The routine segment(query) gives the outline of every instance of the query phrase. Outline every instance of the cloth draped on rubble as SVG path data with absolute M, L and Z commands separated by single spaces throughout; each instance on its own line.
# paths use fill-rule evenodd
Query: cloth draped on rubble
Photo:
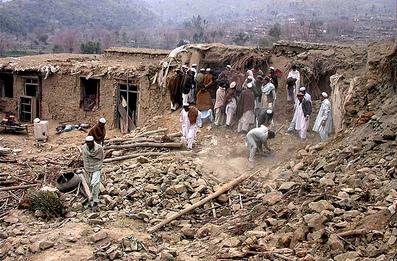
M 319 133 L 322 140 L 323 141 L 327 140 L 328 136 L 332 129 L 332 123 L 331 108 L 331 104 L 329 100 L 330 99 L 324 99 L 322 102 L 319 112 L 313 127 L 313 131 Z
M 86 111 L 90 111 L 94 109 L 96 104 L 96 95 L 89 95 L 84 97 L 82 103 L 83 103 L 82 105 L 84 110 Z

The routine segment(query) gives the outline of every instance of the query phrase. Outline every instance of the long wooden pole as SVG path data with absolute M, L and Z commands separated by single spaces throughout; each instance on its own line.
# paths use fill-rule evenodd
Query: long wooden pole
M 0 191 L 5 191 L 12 190 L 23 189 L 32 187 L 40 185 L 38 184 L 29 184 L 31 185 L 26 185 L 16 186 L 8 187 L 0 188 Z
M 139 147 L 146 147 L 165 148 L 181 148 L 183 144 L 181 143 L 162 143 L 148 142 L 144 142 L 142 143 L 138 143 L 123 145 L 117 145 L 107 146 L 104 148 L 109 150 L 112 149 L 129 149 Z
M 169 130 L 166 128 L 162 128 L 164 129 L 161 129 L 150 131 L 140 134 L 134 137 L 137 138 L 153 134 L 161 132 L 165 132 Z
M 154 156 L 169 155 L 169 153 L 151 152 L 149 153 L 142 153 L 134 154 L 123 156 L 112 158 L 104 159 L 103 163 L 107 163 L 116 161 L 120 161 L 129 159 L 136 158 L 140 156 L 145 156 L 147 157 Z
M 148 229 L 148 232 L 152 233 L 156 231 L 164 226 L 169 223 L 185 214 L 190 212 L 195 209 L 203 205 L 209 201 L 218 197 L 224 193 L 228 191 L 245 180 L 255 175 L 261 171 L 262 170 L 259 170 L 252 174 L 248 172 L 235 179 L 224 185 L 219 189 L 217 191 L 196 203 L 189 207 L 184 209 L 163 221 L 158 224 L 155 226 Z

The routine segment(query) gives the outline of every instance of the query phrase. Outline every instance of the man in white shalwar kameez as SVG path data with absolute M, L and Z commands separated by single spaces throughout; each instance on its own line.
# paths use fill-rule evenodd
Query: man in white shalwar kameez
M 322 102 L 319 112 L 312 130 L 318 133 L 319 133 L 322 141 L 326 141 L 328 138 L 329 133 L 331 132 L 332 126 L 331 104 L 328 98 L 328 94 L 324 92 L 320 95 L 320 99 Z
M 295 78 L 296 79 L 294 95 L 296 97 L 299 91 L 300 87 L 300 74 L 298 70 L 297 69 L 296 65 L 292 65 L 292 69 L 289 73 L 287 79 L 291 77 L 291 78 Z
M 307 130 L 309 125 L 309 119 L 312 111 L 311 102 L 304 99 L 304 94 L 300 92 L 299 92 L 297 96 L 298 100 L 298 103 L 296 108 L 294 117 L 296 117 L 296 122 L 295 129 L 299 131 L 299 135 L 302 140 L 306 139 Z
M 98 210 L 99 197 L 99 193 L 101 181 L 101 176 L 104 157 L 104 154 L 102 146 L 96 143 L 93 136 L 87 136 L 85 140 L 86 140 L 86 144 L 84 145 L 82 150 L 83 154 L 83 158 L 85 178 L 90 190 L 92 197 L 93 204 L 91 206 L 94 211 Z
M 196 107 L 190 106 L 192 107 L 189 107 L 188 117 L 189 119 L 189 123 L 187 131 L 187 142 L 188 142 L 187 146 L 187 150 L 192 150 L 197 134 L 198 130 L 198 124 L 199 120 L 201 117 L 201 113 Z
M 256 128 L 253 129 L 248 132 L 246 136 L 246 147 L 250 150 L 249 157 L 249 161 L 253 163 L 256 154 L 263 155 L 263 150 L 262 145 L 264 145 L 266 149 L 270 152 L 270 148 L 268 147 L 267 140 L 275 137 L 275 133 L 274 132 L 269 130 L 266 126 L 262 125 L 260 127 Z
M 189 103 L 184 103 L 183 105 L 183 109 L 181 111 L 180 116 L 180 120 L 182 127 L 182 135 L 186 140 L 187 138 L 188 128 L 190 123 L 189 122 L 188 114 L 189 108 Z
M 302 87 L 298 90 L 304 94 L 304 99 L 308 101 L 312 102 L 310 94 L 306 92 L 306 87 Z M 295 129 L 296 121 L 296 113 L 294 113 L 294 116 L 287 131 L 290 132 L 291 132 Z M 295 98 L 294 107 L 294 112 L 296 112 L 297 105 L 299 104 L 298 100 L 296 99 Z

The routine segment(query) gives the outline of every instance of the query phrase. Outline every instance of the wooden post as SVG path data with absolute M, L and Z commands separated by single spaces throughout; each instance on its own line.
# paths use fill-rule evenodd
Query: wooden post
M 127 105 L 126 122 L 126 132 L 129 133 L 129 73 L 127 70 L 127 80 L 126 84 L 127 88 Z
M 243 181 L 255 175 L 261 171 L 262 170 L 259 170 L 252 174 L 248 172 L 235 179 L 224 185 L 214 193 L 210 195 L 196 203 L 186 208 L 179 212 L 164 220 L 155 226 L 151 228 L 148 229 L 148 232 L 152 233 L 156 231 L 164 226 L 169 223 L 185 214 L 190 212 L 199 207 L 203 205 L 207 202 L 218 197 L 222 194 L 228 191 L 239 184 Z

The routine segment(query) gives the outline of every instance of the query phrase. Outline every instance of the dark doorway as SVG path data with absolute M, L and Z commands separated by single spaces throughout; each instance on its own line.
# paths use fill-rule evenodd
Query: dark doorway
M 100 80 L 98 79 L 89 79 L 81 78 L 81 96 L 80 107 L 87 111 L 89 111 L 94 110 L 94 109 L 99 107 L 100 95 Z
M 14 98 L 13 97 L 13 75 L 11 74 L 0 74 L 0 97 Z
M 118 126 L 123 133 L 127 133 L 136 127 L 137 122 L 138 108 L 138 86 L 136 85 L 118 84 L 118 102 L 117 106 L 118 115 L 117 120 L 118 118 Z

